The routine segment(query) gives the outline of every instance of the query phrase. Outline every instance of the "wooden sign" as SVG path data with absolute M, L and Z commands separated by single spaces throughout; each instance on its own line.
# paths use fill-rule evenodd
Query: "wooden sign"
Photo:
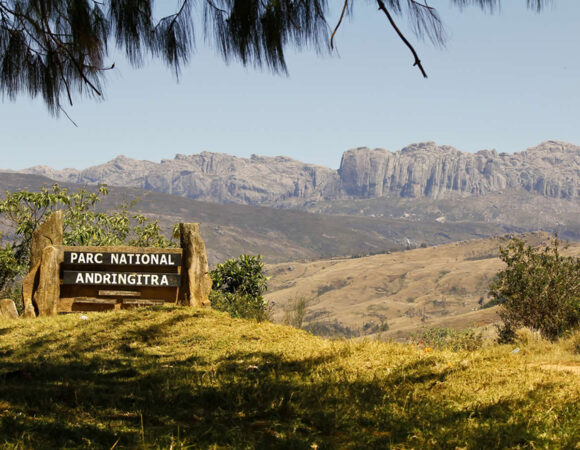
M 94 248 L 64 251 L 64 255 L 62 275 L 62 284 L 73 289 L 85 287 L 109 286 L 116 288 L 133 288 L 138 289 L 142 292 L 144 288 L 179 288 L 181 280 L 180 269 L 182 257 L 181 252 L 158 251 L 160 252 L 141 251 L 137 248 L 129 250 L 121 248 L 116 252 L 114 247 L 110 247 L 96 252 Z

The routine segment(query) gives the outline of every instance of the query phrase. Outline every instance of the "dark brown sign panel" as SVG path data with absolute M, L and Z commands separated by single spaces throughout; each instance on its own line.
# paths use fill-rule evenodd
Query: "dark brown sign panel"
M 63 275 L 63 284 L 68 285 L 107 286 L 149 287 L 180 287 L 180 275 L 176 273 L 147 273 L 141 272 L 137 273 L 129 272 L 109 272 L 64 270 Z
M 106 252 L 64 251 L 64 264 L 84 265 L 133 266 L 156 266 L 175 267 L 181 265 L 181 254 L 177 253 L 142 253 L 120 252 Z

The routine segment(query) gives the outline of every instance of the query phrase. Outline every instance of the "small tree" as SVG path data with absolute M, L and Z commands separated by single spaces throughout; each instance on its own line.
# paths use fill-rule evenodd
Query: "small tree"
M 263 296 L 267 288 L 267 278 L 263 273 L 263 264 L 261 260 L 261 255 L 254 256 L 250 255 L 242 255 L 236 259 L 229 259 L 215 268 L 210 274 L 213 282 L 213 286 L 210 298 L 212 308 L 230 313 L 231 317 L 252 318 L 260 321 L 266 319 L 268 315 L 267 304 Z
M 546 338 L 554 340 L 580 324 L 580 259 L 572 257 L 563 257 L 559 250 L 561 243 L 556 237 L 551 244 L 543 248 L 533 248 L 520 239 L 511 239 L 505 247 L 500 248 L 500 257 L 508 266 L 498 273 L 490 286 L 490 293 L 495 301 L 501 304 L 499 314 L 504 324 L 500 329 L 500 340 L 509 341 L 513 336 L 514 330 L 523 325 L 539 331 Z

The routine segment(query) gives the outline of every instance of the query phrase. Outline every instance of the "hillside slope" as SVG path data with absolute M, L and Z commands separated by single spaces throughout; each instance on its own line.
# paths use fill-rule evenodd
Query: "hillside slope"
M 517 448 L 573 448 L 579 442 L 580 386 L 576 373 L 567 370 L 580 362 L 580 357 L 572 352 L 573 341 L 556 344 L 534 341 L 518 343 L 520 351 L 513 354 L 513 346 L 492 346 L 477 350 L 454 352 L 406 345 L 371 342 L 362 343 L 327 341 L 292 328 L 232 319 L 222 313 L 186 308 L 154 308 L 106 313 L 74 314 L 58 317 L 0 323 L 0 448 L 304 448 Z
M 262 254 L 267 262 L 275 262 L 384 252 L 404 248 L 409 245 L 419 246 L 423 243 L 430 245 L 509 232 L 521 228 L 482 223 L 441 224 L 435 221 L 429 224 L 411 223 L 403 219 L 333 216 L 295 211 L 244 205 L 207 203 L 177 196 L 131 188 L 113 187 L 110 193 L 98 207 L 105 209 L 114 209 L 124 202 L 140 199 L 133 209 L 158 220 L 167 231 L 177 222 L 200 222 L 211 265 L 241 254 Z M 43 184 L 49 186 L 55 182 L 42 176 L 14 173 L 0 173 L 0 192 L 7 190 L 12 191 L 21 189 L 38 190 Z M 68 183 L 62 184 L 73 191 L 81 186 Z
M 496 308 L 480 309 L 481 304 L 488 301 L 488 287 L 495 274 L 504 266 L 498 257 L 502 240 L 495 238 L 459 242 L 427 248 L 354 259 L 336 259 L 271 265 L 266 268 L 271 278 L 266 298 L 275 304 L 275 316 L 278 321 L 284 320 L 285 310 L 289 310 L 298 298 L 308 299 L 304 327 L 320 334 L 353 336 L 379 334 L 381 338 L 403 340 L 424 328 L 442 326 L 461 329 L 476 326 L 483 326 L 497 321 Z M 533 233 L 523 236 L 532 245 L 547 244 L 551 238 L 547 233 Z M 580 256 L 580 243 L 570 243 L 569 254 Z M 386 322 L 389 330 L 381 332 Z

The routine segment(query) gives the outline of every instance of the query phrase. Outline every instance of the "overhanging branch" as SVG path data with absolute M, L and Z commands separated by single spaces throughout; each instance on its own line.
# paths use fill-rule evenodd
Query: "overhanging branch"
M 400 38 L 410 50 L 413 55 L 415 60 L 413 66 L 417 66 L 421 72 L 425 79 L 428 77 L 422 65 L 417 53 L 414 48 L 411 44 L 406 38 L 397 26 L 387 8 L 382 0 L 377 0 L 379 10 L 383 11 L 387 17 L 391 25 L 396 32 Z

